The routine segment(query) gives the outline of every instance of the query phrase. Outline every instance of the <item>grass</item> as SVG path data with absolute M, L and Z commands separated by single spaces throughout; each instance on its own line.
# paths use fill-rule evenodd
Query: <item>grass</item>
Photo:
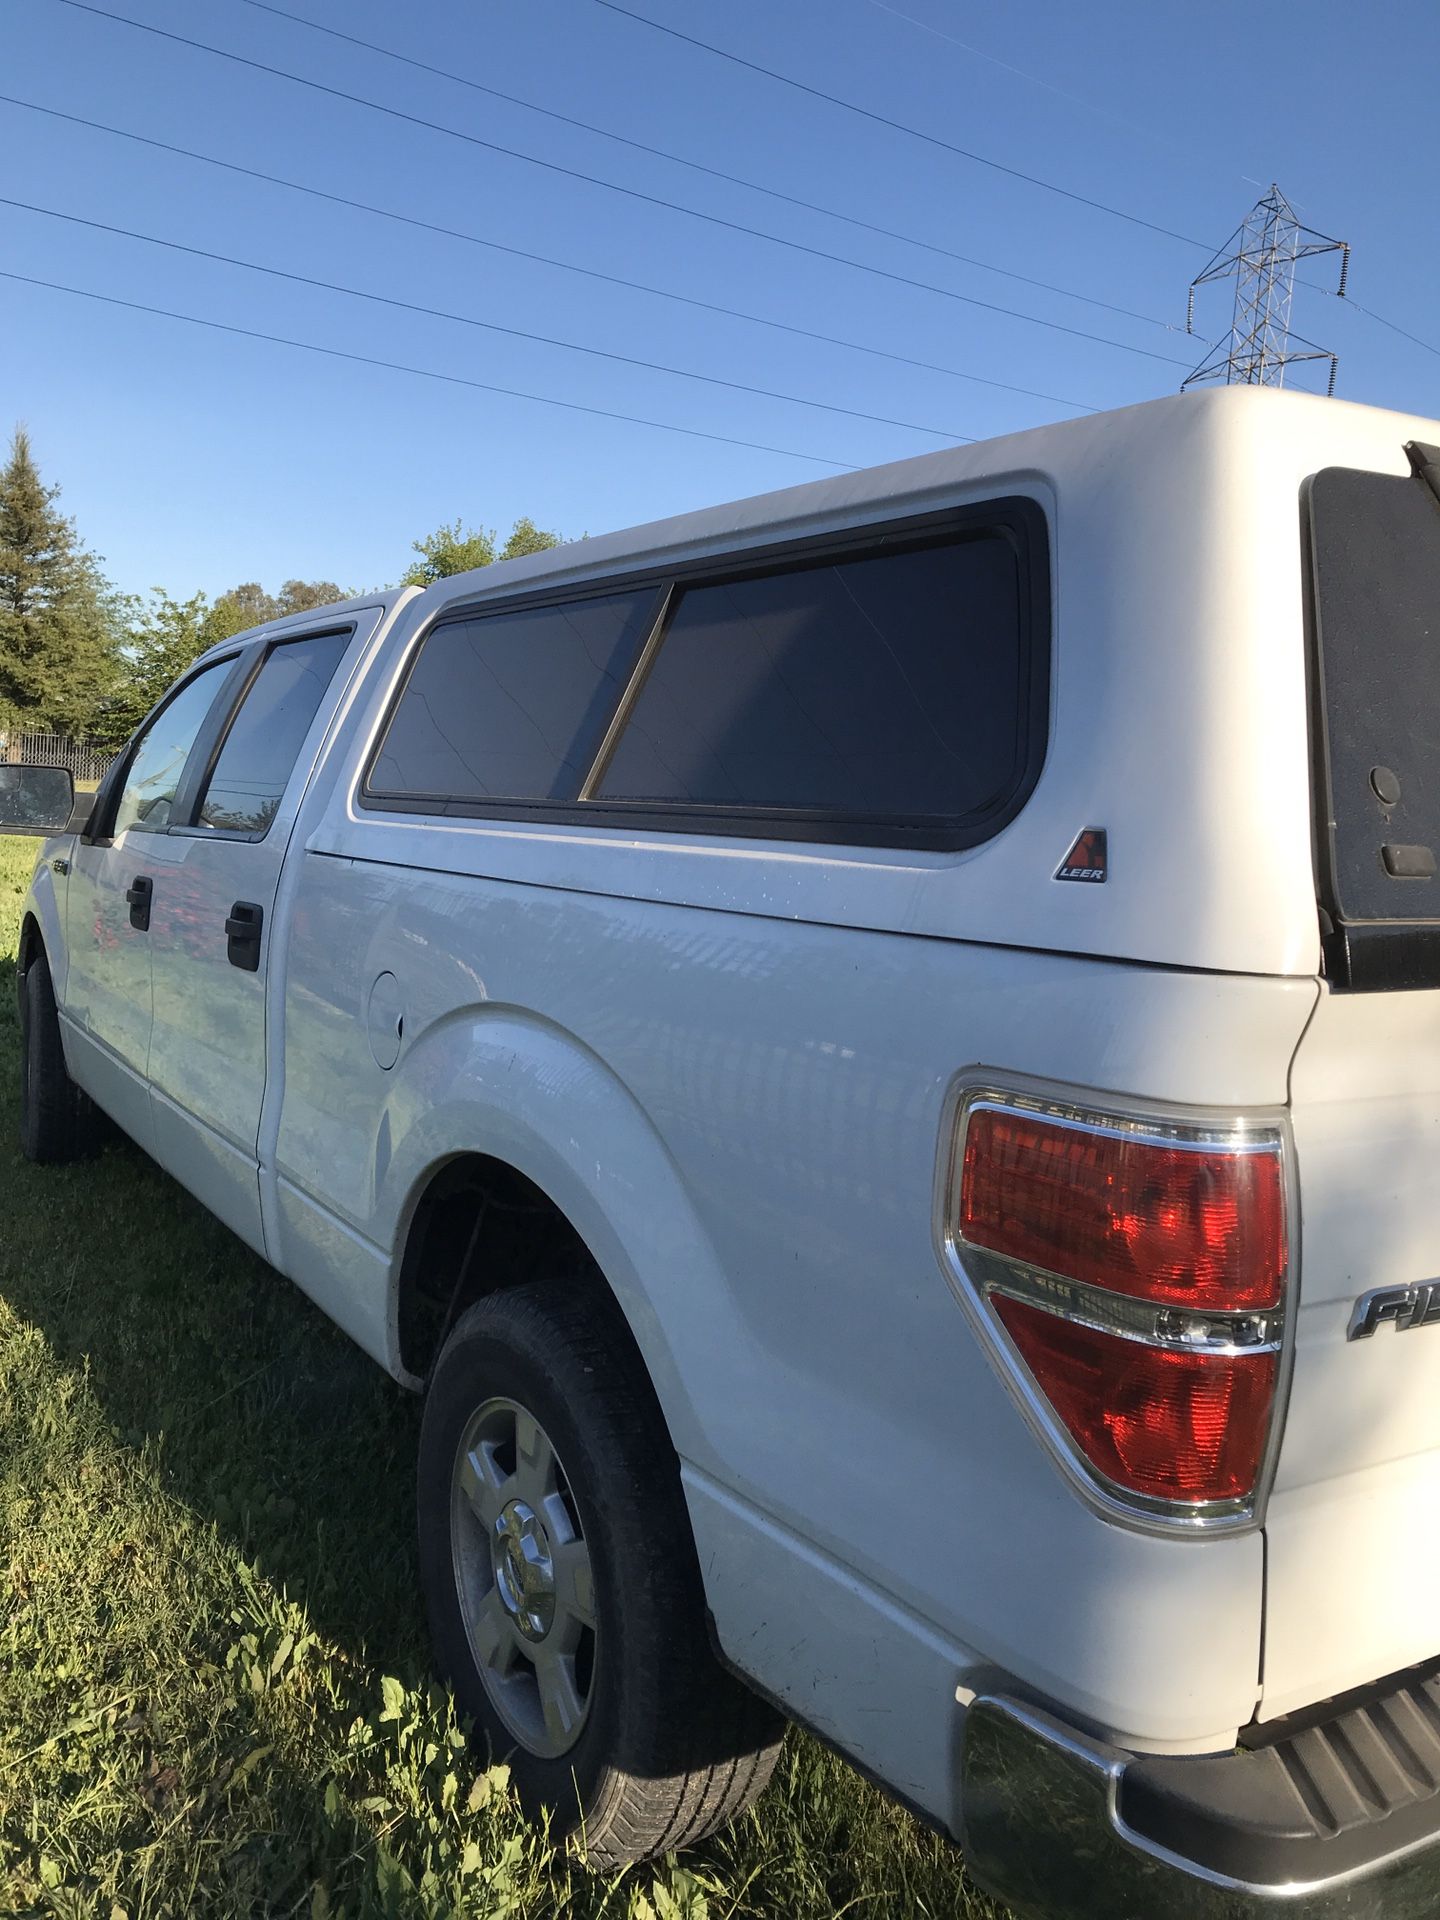
M 998 1911 L 966 1886 L 959 1857 L 802 1734 L 791 1733 L 777 1781 L 753 1813 L 703 1850 L 608 1880 L 591 1875 L 519 1819 L 503 1770 L 470 1753 L 447 1698 L 431 1683 L 416 1583 L 412 1475 L 419 1409 L 302 1298 L 127 1143 L 117 1140 L 90 1166 L 37 1170 L 20 1158 L 13 1119 L 18 1091 L 13 951 L 36 842 L 0 838 L 0 1913 L 114 1920 L 295 1915 L 310 1920 L 466 1915 L 585 1920 L 806 1920 L 834 1914 L 985 1917 Z

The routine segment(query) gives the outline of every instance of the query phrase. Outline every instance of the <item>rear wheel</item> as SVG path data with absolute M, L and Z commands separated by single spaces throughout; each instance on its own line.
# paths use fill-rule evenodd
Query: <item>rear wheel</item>
M 46 955 L 37 952 L 24 975 L 20 1000 L 22 1038 L 21 1145 L 25 1156 L 36 1163 L 59 1164 L 87 1157 L 97 1149 L 99 1134 L 99 1111 L 70 1077 L 65 1063 L 52 981 Z
M 419 1468 L 420 1556 L 433 1639 L 443 1672 L 496 1758 L 508 1759 L 519 1798 L 532 1815 L 547 1811 L 553 1833 L 582 1839 L 589 1862 L 607 1870 L 698 1841 L 747 1806 L 770 1778 L 784 1723 L 717 1663 L 708 1643 L 700 1578 L 673 1449 L 632 1342 L 611 1305 L 534 1285 L 484 1299 L 462 1316 L 437 1362 L 424 1413 Z

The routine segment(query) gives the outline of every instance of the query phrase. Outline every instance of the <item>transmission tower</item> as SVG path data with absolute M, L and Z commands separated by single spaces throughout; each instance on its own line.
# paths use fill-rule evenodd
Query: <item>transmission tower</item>
M 1290 333 L 1290 318 L 1296 262 L 1304 258 L 1338 251 L 1341 258 L 1337 295 L 1344 298 L 1349 260 L 1349 244 L 1320 234 L 1302 225 L 1277 184 L 1272 187 L 1190 287 L 1186 330 L 1193 333 L 1196 288 L 1233 276 L 1236 286 L 1231 329 L 1182 384 L 1182 391 L 1203 382 L 1220 381 L 1230 384 L 1282 386 L 1286 367 L 1305 361 L 1330 360 L 1328 393 L 1334 392 L 1338 360 L 1336 354 Z

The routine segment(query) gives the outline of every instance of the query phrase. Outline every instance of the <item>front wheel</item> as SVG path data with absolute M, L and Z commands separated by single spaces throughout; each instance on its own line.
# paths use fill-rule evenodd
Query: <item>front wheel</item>
M 22 1055 L 20 1135 L 22 1151 L 32 1162 L 60 1164 L 87 1157 L 97 1149 L 99 1132 L 99 1111 L 71 1078 L 65 1064 L 53 985 L 46 955 L 37 952 L 23 977 L 20 1000 Z
M 673 1449 L 638 1356 L 613 1306 L 557 1287 L 530 1286 L 485 1298 L 460 1318 L 437 1363 L 424 1412 L 419 1461 L 420 1558 L 431 1631 L 441 1669 L 494 1755 L 508 1760 L 522 1805 L 533 1815 L 548 1812 L 552 1834 L 580 1837 L 590 1863 L 608 1870 L 699 1841 L 748 1805 L 766 1784 L 779 1749 L 782 1721 L 717 1663 L 707 1640 L 702 1588 Z

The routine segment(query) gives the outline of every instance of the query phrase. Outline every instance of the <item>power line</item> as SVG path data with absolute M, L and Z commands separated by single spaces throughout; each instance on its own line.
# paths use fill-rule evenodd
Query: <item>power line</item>
M 1428 352 L 1440 358 L 1440 346 L 1426 340 L 1396 323 L 1357 302 L 1347 291 L 1344 296 L 1344 305 Z M 1335 289 L 1327 288 L 1310 281 L 1299 281 L 1298 283 L 1332 298 L 1340 298 Z
M 1108 113 L 1077 95 L 1046 81 L 987 52 L 890 4 L 890 0 L 868 0 L 871 5 L 932 35 L 948 42 L 1035 85 L 1069 100 L 1089 111 L 1094 112 L 1135 134 L 1152 139 L 1158 136 Z M 1361 305 L 1346 293 L 1347 305 L 1381 326 L 1428 352 L 1440 357 L 1440 346 L 1426 340 L 1389 319 Z M 610 6 L 611 10 L 623 13 L 663 32 L 672 33 L 677 31 L 612 4 L 612 0 L 599 0 L 600 4 Z M 1296 284 L 1333 298 L 1338 297 L 1335 290 L 1297 277 Z M 707 50 L 733 60 L 739 57 L 707 46 Z M 1247 185 L 1259 185 L 1250 176 L 1240 175 Z M 781 75 L 771 75 L 792 85 L 800 85 Z M 913 129 L 906 129 L 925 139 L 932 138 Z M 250 4 L 261 5 L 265 0 L 249 0 Z M 689 39 L 684 34 L 676 34 L 678 38 Z M 698 47 L 707 43 L 692 41 Z M 755 64 L 741 61 L 745 66 Z M 768 73 L 768 69 L 755 69 Z M 856 107 L 855 111 L 866 111 Z
M 806 255 L 1026 323 L 1167 364 L 1189 367 L 1190 361 L 1009 308 L 715 215 L 490 141 L 479 136 L 367 98 L 92 4 L 92 0 L 59 0 L 61 4 L 212 55 L 404 122 L 648 204 L 660 207 Z
M 832 413 L 874 424 L 901 428 L 950 442 L 973 444 L 976 437 L 812 399 L 583 344 L 330 281 L 321 278 L 276 267 L 1 195 L 1 205 L 248 271 L 418 315 L 438 319 L 629 366 Z
M 1440 346 L 1425 340 L 1390 320 L 1357 303 L 1347 294 L 1345 303 L 1368 318 L 1432 354 L 1440 356 Z M 1321 289 L 1334 297 L 1333 290 Z
M 396 223 L 726 317 L 929 372 L 1091 413 L 1099 410 L 1086 403 L 994 379 L 749 312 L 549 256 L 348 197 L 131 131 L 1 93 L 0 102 L 116 137 Z
M 958 252 L 934 243 L 703 163 L 538 104 L 377 43 L 312 20 L 266 0 L 245 0 L 246 4 L 300 26 L 482 94 L 638 151 L 691 169 L 705 175 L 924 251 L 1171 332 L 1183 332 L 1175 323 Z
M 934 37 L 961 49 L 970 55 L 1072 104 L 1135 137 L 1164 146 L 1176 153 L 1185 153 L 1193 163 L 1194 153 L 1180 143 L 1112 112 L 1079 94 L 1046 80 L 890 3 L 890 0 L 869 0 L 870 5 Z M 1242 173 L 1238 177 L 1247 185 L 1262 185 Z
M 1159 136 L 1110 114 L 1079 96 L 1025 71 L 891 4 L 889 0 L 868 0 L 871 5 L 973 55 L 1103 117 L 1141 137 L 1157 140 Z M 1348 306 L 1383 327 L 1428 352 L 1440 357 L 1440 346 L 1426 340 L 1409 330 L 1358 303 L 1347 293 L 1344 297 Z M 612 5 L 611 0 L 600 0 L 600 4 L 611 6 L 611 10 L 625 13 L 663 32 L 675 33 L 674 29 L 662 26 L 622 7 Z M 1334 289 L 1322 286 L 1312 281 L 1297 277 L 1294 283 L 1333 298 L 1339 297 Z M 706 48 L 728 59 L 738 59 L 720 49 Z M 1258 185 L 1250 176 L 1240 175 L 1247 185 Z M 799 85 L 784 76 L 774 75 L 790 84 Z M 250 4 L 261 5 L 265 0 L 249 0 Z M 927 139 L 932 136 L 920 134 L 916 136 Z M 756 69 L 768 73 L 769 69 Z M 695 40 L 696 45 L 705 45 Z
M 614 0 L 595 0 L 596 4 L 656 31 L 869 121 L 1005 175 L 1162 236 L 1202 249 L 1205 243 L 1120 208 L 1092 198 L 993 159 L 739 55 L 636 12 Z
M 471 78 L 417 59 L 393 49 L 309 19 L 288 9 L 272 4 L 272 0 L 245 0 L 246 4 L 314 31 L 356 46 L 368 51 L 497 99 L 558 122 L 615 142 L 654 157 L 661 158 L 703 174 L 726 182 L 823 216 L 837 220 L 883 237 L 901 242 L 934 254 L 1005 278 L 1109 311 L 1128 318 L 1172 332 L 1183 331 L 1175 324 L 1115 303 L 1109 302 L 1061 285 L 1001 267 L 973 256 L 969 256 L 912 235 L 865 220 L 839 209 L 827 206 L 741 176 L 733 174 L 666 149 L 662 149 L 611 130 L 563 113 L 479 82 Z M 1097 201 L 1089 200 L 1055 184 L 1004 166 L 985 157 L 953 145 L 925 132 L 888 119 L 858 105 L 824 93 L 803 83 L 732 54 L 633 12 L 628 8 L 615 4 L 615 0 L 598 0 L 598 3 L 656 30 L 686 41 L 695 46 L 763 74 L 780 82 L 814 94 L 835 104 L 911 134 L 915 137 L 940 146 L 986 166 L 994 167 L 1029 183 L 1080 201 L 1087 205 L 1177 239 L 1184 240 L 1188 244 L 1199 246 L 1206 244 L 1146 221 L 1139 217 Z M 522 257 L 532 258 L 572 271 L 592 273 L 592 277 L 607 279 L 614 283 L 631 287 L 663 297 L 684 300 L 688 303 L 750 321 L 756 324 L 773 326 L 830 344 L 845 346 L 857 351 L 876 354 L 927 370 L 949 373 L 956 377 L 970 379 L 1008 391 L 1015 391 L 1031 397 L 1049 400 L 1057 404 L 1073 406 L 1085 411 L 1096 411 L 1080 403 L 1022 388 L 1015 387 L 1007 383 L 985 380 L 981 377 L 962 373 L 955 369 L 951 369 L 887 353 L 881 350 L 803 329 L 787 326 L 783 323 L 745 314 L 710 303 L 691 300 L 663 289 L 651 288 L 613 276 L 600 274 L 595 271 L 571 266 L 567 263 L 547 260 L 545 256 L 527 254 L 521 249 L 503 248 Z M 886 4 L 886 0 L 870 0 L 872 4 L 893 15 L 948 41 L 1045 89 L 1076 101 L 1079 105 L 1089 105 L 1078 97 L 1022 71 L 954 36 L 936 29 L 895 7 Z M 1358 311 L 1382 326 L 1428 351 L 1440 357 L 1440 348 L 1422 339 L 1395 323 L 1352 300 L 1350 304 Z M 882 270 L 869 267 L 866 263 L 849 260 L 841 256 L 824 254 L 820 256 L 862 271 L 877 272 Z M 388 218 L 400 219 L 405 217 L 392 214 L 383 209 L 363 207 L 363 203 L 345 201 L 339 196 L 326 196 L 337 200 L 341 204 L 353 205 Z M 965 296 L 952 294 L 950 290 L 931 286 L 923 282 L 905 281 L 909 284 L 950 297 L 964 300 Z M 753 229 L 742 227 L 738 230 L 781 244 L 798 245 L 784 240 L 779 236 L 772 235 Z M 713 218 L 696 211 L 667 201 L 661 201 L 657 203 L 700 218 Z M 616 191 L 629 191 L 589 175 L 581 175 L 593 184 L 609 187 Z M 545 166 L 551 164 L 526 155 L 515 153 L 512 157 L 528 160 L 533 164 Z M 1021 313 L 1016 313 L 1011 316 L 1040 324 L 1050 324 Z M 223 50 L 206 47 L 204 50 L 220 54 L 224 57 L 240 59 L 240 56 L 225 54 Z M 1301 282 L 1315 290 L 1330 294 L 1332 290 L 1319 287 L 1310 282 Z M 101 128 L 101 130 L 121 133 L 121 137 L 143 138 L 135 135 L 126 136 L 118 129 Z M 315 84 L 287 74 L 282 77 L 299 80 L 301 84 Z M 1104 344 L 1120 347 L 1126 343 L 1104 340 Z M 476 240 L 477 244 L 499 246 L 499 243 Z M 1100 336 L 1081 334 L 1082 338 L 1101 340 Z M 185 44 L 200 47 L 202 43 L 187 40 Z M 995 308 L 995 312 L 1012 313 L 1009 309 Z M 141 26 L 146 24 L 127 20 L 126 24 Z M 124 20 L 124 15 L 106 15 L 112 18 Z M 207 155 L 189 155 L 194 158 L 209 159 Z M 301 186 L 296 189 L 302 191 L 318 191 Z M 288 185 L 296 184 L 275 180 L 275 184 Z M 258 178 L 275 179 L 271 176 L 256 174 Z M 432 224 L 418 221 L 412 224 L 427 226 Z M 358 104 L 371 105 L 377 104 L 359 100 Z M 28 105 L 33 103 L 14 101 L 13 104 Z M 1131 351 L 1144 352 L 1141 348 L 1126 348 Z M 511 150 L 500 148 L 501 152 L 511 154 Z M 441 128 L 437 130 L 452 132 L 457 130 Z M 228 164 L 213 160 L 212 164 L 223 165 Z M 455 235 L 454 237 L 473 238 L 473 236 Z M 88 125 L 97 125 L 101 123 L 81 122 Z M 342 95 L 349 100 L 357 96 Z M 86 10 L 101 12 L 97 7 Z M 1186 364 L 1176 359 L 1173 364 Z M 451 231 L 437 227 L 435 231 Z M 725 225 L 734 226 L 729 222 L 720 222 Z M 265 71 L 279 71 L 268 67 Z M 171 149 L 180 152 L 187 151 L 183 149 Z M 236 169 L 241 172 L 254 170 Z M 37 111 L 48 111 L 38 107 Z M 73 4 L 76 0 L 66 0 Z M 0 96 L 1 100 L 10 96 Z M 1129 124 L 1117 121 L 1116 124 Z M 61 116 L 73 118 L 77 116 Z
M 1384 316 L 1379 314 L 1357 302 L 1347 289 L 1343 297 L 1345 307 L 1353 310 L 1426 351 L 1440 357 L 1440 346 L 1426 340 Z M 1294 284 L 1333 299 L 1342 298 L 1338 291 L 1297 275 Z
M 781 447 L 579 403 L 362 354 L 128 300 L 119 297 L 0 269 L 0 278 L 150 315 L 350 362 L 615 421 L 809 462 L 843 471 L 859 471 L 854 464 Z

